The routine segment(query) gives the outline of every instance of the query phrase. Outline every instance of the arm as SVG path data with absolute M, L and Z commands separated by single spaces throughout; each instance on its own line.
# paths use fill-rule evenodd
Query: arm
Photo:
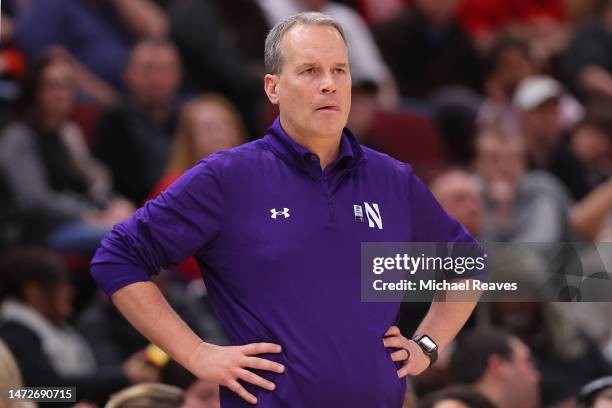
M 222 347 L 203 342 L 174 311 L 156 286 L 149 281 L 149 276 L 172 264 L 176 264 L 214 242 L 221 227 L 224 207 L 223 203 L 222 178 L 218 173 L 215 163 L 223 154 L 217 154 L 210 157 L 189 170 L 167 190 L 154 200 L 150 201 L 131 218 L 113 229 L 96 254 L 91 267 L 92 274 L 119 310 L 138 331 L 198 377 L 227 387 L 251 403 L 258 401 L 238 381 L 239 379 L 273 391 L 275 385 L 245 368 L 273 371 L 279 373 L 285 369 L 282 365 L 255 356 L 255 354 L 280 352 L 280 346 L 266 343 Z
M 114 0 L 114 4 L 121 19 L 132 33 L 139 38 L 162 38 L 166 36 L 168 31 L 168 22 L 166 17 L 160 7 L 148 0 Z
M 605 223 L 606 218 L 612 211 L 612 178 L 598 187 L 594 190 L 578 203 L 574 205 L 570 211 L 570 223 L 572 228 L 585 239 L 592 241 L 596 239 L 598 234 Z
M 600 66 L 591 64 L 582 69 L 579 75 L 579 83 L 582 89 L 588 93 L 601 94 L 612 98 L 612 77 L 609 72 Z
M 410 173 L 409 200 L 411 204 L 411 214 L 416 214 L 412 223 L 413 233 L 412 242 L 450 242 L 472 244 L 477 244 L 476 240 L 454 219 L 446 213 L 424 184 L 407 167 Z M 413 335 L 427 334 L 438 345 L 438 354 L 445 350 L 461 329 L 475 308 L 480 292 L 476 291 L 464 291 L 457 293 L 450 291 L 444 291 L 436 293 L 428 312 Z M 397 373 L 400 378 L 410 375 L 416 375 L 428 368 L 431 362 L 429 358 L 417 343 L 404 337 L 397 327 L 393 326 L 385 333 L 384 346 L 399 349 L 391 354 L 393 361 L 405 361 Z M 461 275 L 462 279 L 457 279 L 456 275 L 447 277 L 458 282 L 469 279 L 485 280 L 485 271 Z

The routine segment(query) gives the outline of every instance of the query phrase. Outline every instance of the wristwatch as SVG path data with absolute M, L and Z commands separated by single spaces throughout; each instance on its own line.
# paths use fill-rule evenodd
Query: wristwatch
M 423 334 L 415 336 L 412 340 L 420 346 L 424 353 L 430 357 L 430 365 L 434 364 L 438 357 L 438 347 L 436 343 L 428 336 Z

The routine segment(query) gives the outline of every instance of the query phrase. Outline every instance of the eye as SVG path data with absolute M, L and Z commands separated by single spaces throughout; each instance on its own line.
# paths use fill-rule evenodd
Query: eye
M 337 68 L 333 71 L 337 74 L 341 74 L 345 73 L 345 70 L 342 68 Z
M 315 71 L 315 69 L 311 67 L 312 68 L 308 68 L 303 71 L 302 72 L 302 73 L 309 74 L 313 74 Z

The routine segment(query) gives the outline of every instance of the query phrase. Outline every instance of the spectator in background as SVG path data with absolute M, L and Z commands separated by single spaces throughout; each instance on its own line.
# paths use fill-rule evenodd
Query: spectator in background
M 519 117 L 527 148 L 527 152 L 530 168 L 548 171 L 563 181 L 572 192 L 578 188 L 575 181 L 585 170 L 580 157 L 598 158 L 605 163 L 609 163 L 609 159 L 605 157 L 609 148 L 609 141 L 602 135 L 585 134 L 584 121 L 573 136 L 566 136 L 567 128 L 564 124 L 563 97 L 563 89 L 557 81 L 547 77 L 528 77 L 520 83 L 514 97 L 513 103 L 520 111 Z M 605 174 L 600 178 L 601 184 L 596 189 L 589 192 L 571 209 L 570 222 L 573 230 L 586 240 L 596 240 L 604 233 L 608 216 L 612 211 L 612 179 L 604 183 Z M 592 108 L 588 121 L 601 123 L 597 128 L 602 128 L 608 114 L 606 104 L 596 109 Z M 594 161 L 589 167 L 599 167 Z M 566 118 L 579 116 L 570 113 Z M 604 111 L 596 114 L 595 109 Z M 604 168 L 605 173 L 610 171 Z
M 181 67 L 177 50 L 173 44 L 164 40 L 149 40 L 140 43 L 133 48 L 125 74 L 125 86 L 128 93 L 122 102 L 106 110 L 99 121 L 96 133 L 94 153 L 111 168 L 117 190 L 138 205 L 142 203 L 162 177 L 170 152 L 177 121 L 177 112 L 173 106 L 173 102 L 181 77 Z
M 248 32 L 246 27 L 236 28 L 237 21 L 230 24 L 226 23 L 229 5 L 221 4 L 223 1 L 177 0 L 171 11 L 171 22 L 170 35 L 178 48 L 185 67 L 185 76 L 184 87 L 186 91 L 198 94 L 209 92 L 217 92 L 226 96 L 236 105 L 247 125 L 250 134 L 259 134 L 261 129 L 260 112 L 264 95 L 261 89 L 261 78 L 263 71 L 262 49 L 266 29 L 262 28 L 263 17 L 255 2 L 244 8 L 239 11 L 240 19 L 249 18 L 252 32 Z M 244 0 L 235 0 L 227 3 L 235 4 Z M 256 51 L 250 49 L 260 43 Z
M 486 397 L 470 387 L 464 386 L 451 386 L 429 394 L 418 403 L 418 408 L 502 408 L 495 405 Z
M 508 331 L 522 340 L 532 351 L 536 365 L 541 373 L 541 384 L 542 406 L 574 406 L 575 398 L 582 386 L 590 381 L 612 373 L 612 368 L 593 339 L 581 329 L 562 317 L 554 303 L 516 302 L 494 302 L 489 304 L 489 323 Z
M 11 196 L 25 229 L 29 230 L 32 240 L 41 240 L 60 250 L 75 250 L 90 253 L 94 251 L 110 226 L 133 213 L 133 207 L 124 200 L 113 196 L 108 171 L 90 155 L 79 128 L 69 120 L 74 106 L 75 88 L 72 66 L 63 58 L 51 57 L 42 60 L 32 66 L 24 81 L 22 98 L 20 102 L 21 119 L 7 127 L 0 137 L 0 171 L 5 179 Z
M 513 96 L 517 87 L 522 80 L 537 73 L 538 69 L 531 55 L 528 42 L 512 36 L 506 36 L 498 39 L 489 53 L 485 81 L 485 94 L 486 98 L 479 111 L 478 124 L 482 127 L 497 127 L 506 132 L 515 133 L 520 131 L 516 109 L 512 105 Z
M 484 328 L 465 332 L 458 337 L 450 359 L 449 368 L 451 379 L 455 383 L 471 385 L 477 391 L 485 396 L 494 403 L 497 408 L 536 408 L 540 406 L 540 392 L 539 388 L 540 376 L 533 364 L 530 351 L 527 345 L 516 337 L 494 328 Z
M 485 206 L 485 227 L 481 237 L 485 241 L 514 242 L 556 242 L 569 240 L 568 214 L 570 203 L 566 193 L 556 179 L 543 172 L 526 172 L 525 146 L 520 137 L 505 134 L 497 130 L 491 129 L 482 131 L 477 137 L 476 146 L 476 170 L 481 183 L 481 190 Z
M 612 103 L 593 103 L 588 107 L 585 118 L 576 125 L 569 133 L 564 135 L 558 143 L 553 152 L 548 170 L 566 185 L 575 200 L 582 200 L 594 189 L 612 176 Z
M 415 0 L 414 6 L 392 19 L 374 28 L 374 35 L 384 58 L 397 81 L 401 98 L 426 98 L 439 88 L 448 85 L 460 85 L 479 90 L 481 86 L 481 62 L 468 36 L 459 25 L 456 19 L 456 10 L 461 0 L 446 0 L 441 2 L 436 0 Z
M 327 0 L 257 0 L 261 7 L 265 12 L 271 27 L 286 18 L 303 11 L 318 11 L 333 16 L 343 27 L 347 43 L 351 51 L 349 55 L 349 62 L 353 81 L 371 81 L 376 83 L 378 87 L 378 103 L 381 108 L 390 110 L 397 107 L 399 101 L 397 85 L 379 50 L 380 45 L 377 45 L 367 25 L 356 11 L 348 6 Z M 395 48 L 396 52 L 402 48 Z
M 184 392 L 179 388 L 165 384 L 155 383 L 149 384 L 141 384 L 129 387 L 112 396 L 104 408 L 146 408 L 150 407 L 161 408 L 181 408 L 185 400 Z
M 1 294 L 0 327 L 0 337 L 8 346 L 15 357 L 23 376 L 25 386 L 76 386 L 80 398 L 98 402 L 104 401 L 107 395 L 133 383 L 157 380 L 159 372 L 146 364 L 141 355 L 135 355 L 122 364 L 103 368 L 98 368 L 90 348 L 85 341 L 68 322 L 71 317 L 73 289 L 69 282 L 68 273 L 57 256 L 48 251 L 35 249 L 15 249 L 0 259 Z
M 612 1 L 608 0 L 599 1 L 599 6 L 596 14 L 597 18 L 579 28 L 560 59 L 560 70 L 565 82 L 570 86 L 572 90 L 585 99 L 593 95 L 602 95 L 612 99 Z
M 553 55 L 562 49 L 569 37 L 570 27 L 567 23 L 566 1 L 562 0 L 464 0 L 459 12 L 459 18 L 463 27 L 471 34 L 479 48 L 486 51 L 493 45 L 497 34 L 501 32 L 505 32 L 519 37 L 529 42 L 535 57 L 539 63 L 545 63 Z
M 477 181 L 471 175 L 461 170 L 452 170 L 442 174 L 433 180 L 430 186 L 431 191 L 445 210 L 458 221 L 475 237 L 480 237 L 483 231 L 484 213 L 484 206 Z
M 549 77 L 536 75 L 525 78 L 518 85 L 513 98 L 513 105 L 518 110 L 519 130 L 524 136 L 526 143 L 529 167 L 533 169 L 548 169 L 554 154 L 555 149 L 559 144 L 564 133 L 584 116 L 584 111 L 581 105 L 565 92 L 563 86 L 557 81 Z
M 235 147 L 247 141 L 246 129 L 238 112 L 231 102 L 223 96 L 218 94 L 205 94 L 185 104 L 181 111 L 176 134 L 167 166 L 165 175 L 149 197 L 149 199 L 155 198 L 187 170 L 195 165 L 199 160 L 219 151 Z
M 130 49 L 134 42 L 147 38 L 162 38 L 167 32 L 167 20 L 161 9 L 149 0 L 36 0 L 29 2 L 28 6 L 20 15 L 16 23 L 16 34 L 17 42 L 30 58 L 39 57 L 49 51 L 50 47 L 59 46 L 79 61 L 90 76 L 98 78 L 107 86 L 121 88 L 121 77 L 128 60 Z

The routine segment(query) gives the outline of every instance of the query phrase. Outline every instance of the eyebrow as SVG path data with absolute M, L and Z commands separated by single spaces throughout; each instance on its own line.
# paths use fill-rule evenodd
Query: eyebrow
M 314 66 L 318 64 L 319 63 L 313 62 L 306 62 L 308 63 L 303 63 L 298 66 L 298 68 L 302 68 Z M 337 63 L 333 65 L 336 67 L 340 67 L 344 68 L 348 67 L 348 64 L 346 63 Z

